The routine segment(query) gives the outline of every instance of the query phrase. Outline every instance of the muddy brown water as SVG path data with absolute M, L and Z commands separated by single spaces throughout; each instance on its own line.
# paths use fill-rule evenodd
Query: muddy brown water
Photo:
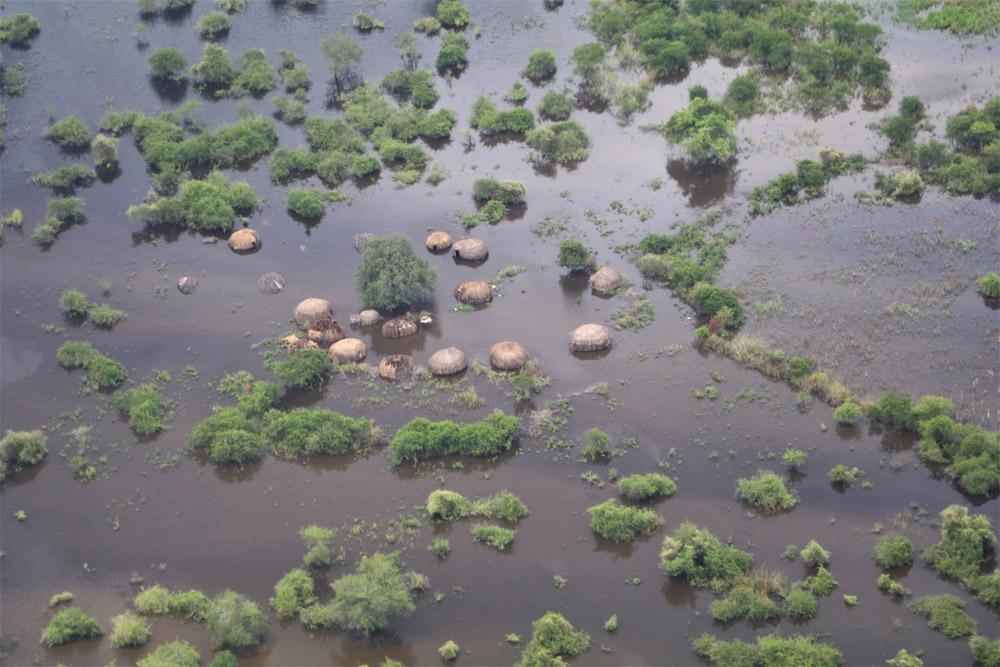
M 51 594 L 66 590 L 107 628 L 137 591 L 130 578 L 213 594 L 230 586 L 265 605 L 276 580 L 303 556 L 297 530 L 308 522 L 337 527 L 349 562 L 332 567 L 319 586 L 352 569 L 360 553 L 401 548 L 405 567 L 429 575 L 434 590 L 418 598 L 415 612 L 372 640 L 338 631 L 315 633 L 273 619 L 265 644 L 239 657 L 244 665 L 378 664 L 387 655 L 411 664 L 438 664 L 437 647 L 450 638 L 461 644 L 464 664 L 511 664 L 520 653 L 503 635 L 529 636 L 531 620 L 557 610 L 593 636 L 593 647 L 573 664 L 699 664 L 688 643 L 704 631 L 745 640 L 765 631 L 822 635 L 843 651 L 847 665 L 877 665 L 900 649 L 923 650 L 927 665 L 971 664 L 966 644 L 927 630 L 925 621 L 876 591 L 871 528 L 901 513 L 918 548 L 936 540 L 928 519 L 950 503 L 966 503 L 998 525 L 999 501 L 967 498 L 917 461 L 912 440 L 867 427 L 834 428 L 830 408 L 812 401 L 800 414 L 792 392 L 730 362 L 691 349 L 692 314 L 661 288 L 648 292 L 657 320 L 639 332 L 617 332 L 611 353 L 583 359 L 568 353 L 566 333 L 580 323 L 607 320 L 625 301 L 593 297 L 579 277 L 564 277 L 554 262 L 558 237 L 536 238 L 530 227 L 547 216 L 567 216 L 568 225 L 639 288 L 642 278 L 611 249 L 720 203 L 737 204 L 727 220 L 742 225 L 741 203 L 750 190 L 825 144 L 872 154 L 879 143 L 867 125 L 881 114 L 860 107 L 816 121 L 786 112 L 740 122 L 745 148 L 735 169 L 707 176 L 690 172 L 658 137 L 642 130 L 685 105 L 687 85 L 703 82 L 715 96 L 742 70 L 706 60 L 683 83 L 656 88 L 653 107 L 623 127 L 609 114 L 574 112 L 594 142 L 590 159 L 573 169 L 534 171 L 518 141 L 463 150 L 459 135 L 476 95 L 506 92 L 532 47 L 552 46 L 562 69 L 573 46 L 591 39 L 574 21 L 587 7 L 579 1 L 547 13 L 540 2 L 471 2 L 482 38 L 471 38 L 470 69 L 449 84 L 438 80 L 442 106 L 457 110 L 460 130 L 433 155 L 450 176 L 440 185 L 398 189 L 387 174 L 365 190 L 345 185 L 354 202 L 332 205 L 321 223 L 308 229 L 287 217 L 283 189 L 270 186 L 266 164 L 236 175 L 251 182 L 267 203 L 250 223 L 263 234 L 263 250 L 243 257 L 190 233 L 148 233 L 123 215 L 150 187 L 142 160 L 128 137 L 120 141 L 120 176 L 86 189 L 88 223 L 67 229 L 46 252 L 30 243 L 30 231 L 43 216 L 47 192 L 26 183 L 31 173 L 75 162 L 38 136 L 50 120 L 73 113 L 93 127 L 110 107 L 154 112 L 200 98 L 194 90 L 161 97 L 147 79 L 145 60 L 153 48 L 174 44 L 194 63 L 202 50 L 192 26 L 208 3 L 184 17 L 153 21 L 144 50 L 130 36 L 136 17 L 133 3 L 8 2 L 7 11 L 30 11 L 44 29 L 27 50 L 4 49 L 5 62 L 23 60 L 30 80 L 24 96 L 8 99 L 7 148 L 2 157 L 2 208 L 25 211 L 25 237 L 8 230 L 1 267 L 2 429 L 50 428 L 48 462 L 15 477 L 0 490 L 0 663 L 131 664 L 159 642 L 184 637 L 210 656 L 209 637 L 202 626 L 157 617 L 147 649 L 114 650 L 107 639 L 48 650 L 37 644 Z M 491 247 L 487 263 L 461 266 L 446 255 L 425 255 L 438 272 L 433 328 L 396 342 L 363 331 L 372 360 L 401 351 L 423 362 L 439 347 L 456 345 L 483 362 L 495 340 L 519 339 L 554 381 L 532 404 L 568 395 L 574 407 L 565 436 L 576 440 L 592 425 L 639 444 L 607 465 L 587 465 L 524 438 L 518 452 L 491 462 L 448 460 L 392 471 L 383 454 L 302 464 L 268 458 L 239 472 L 218 472 L 182 453 L 189 429 L 219 401 L 212 388 L 221 374 L 243 368 L 267 378 L 258 344 L 289 330 L 292 307 L 306 295 L 329 298 L 341 322 L 362 307 L 352 280 L 360 259 L 351 242 L 356 233 L 402 233 L 419 248 L 430 228 L 462 235 L 454 214 L 473 210 L 471 183 L 483 174 L 525 181 L 528 205 L 505 222 L 472 230 Z M 972 419 L 996 427 L 996 315 L 974 294 L 970 278 L 996 266 L 997 204 L 928 194 L 922 206 L 859 210 L 850 194 L 871 182 L 871 173 L 833 185 L 828 198 L 750 222 L 720 280 L 743 290 L 751 302 L 784 294 L 785 312 L 769 319 L 751 317 L 747 328 L 791 352 L 810 351 L 866 392 L 887 386 L 952 395 Z M 715 625 L 707 611 L 713 595 L 664 578 L 657 566 L 661 537 L 687 518 L 755 553 L 755 564 L 802 578 L 803 566 L 779 558 L 786 545 L 816 539 L 833 553 L 832 571 L 840 584 L 809 623 Z M 995 45 L 887 25 L 895 93 L 924 96 L 936 123 L 966 104 L 997 93 Z M 103 396 L 79 396 L 79 374 L 61 370 L 53 356 L 62 341 L 84 339 L 123 362 L 136 382 L 160 368 L 174 374 L 172 427 L 151 441 L 138 443 Z M 326 33 L 345 29 L 361 5 L 329 2 L 310 14 L 267 2 L 251 2 L 221 42 L 234 56 L 251 47 L 294 50 L 313 70 L 310 113 L 327 113 L 319 42 Z M 389 432 L 417 414 L 476 420 L 493 408 L 516 410 L 504 390 L 469 372 L 456 386 L 476 385 L 488 405 L 471 411 L 448 405 L 449 390 L 387 388 L 347 377 L 287 401 L 372 417 Z M 442 478 L 444 487 L 475 496 L 510 488 L 532 508 L 508 554 L 472 543 L 470 522 L 418 528 L 416 535 L 391 544 L 384 536 L 391 520 L 418 509 Z M 655 505 L 665 525 L 648 539 L 617 547 L 592 535 L 585 509 L 615 494 L 581 481 L 583 471 L 648 472 L 662 460 L 679 483 L 676 496 Z M 785 446 L 807 449 L 810 460 L 790 484 L 802 501 L 791 513 L 750 519 L 734 495 L 735 480 L 762 468 L 777 470 Z M 398 64 L 391 39 L 434 7 L 425 1 L 370 8 L 388 28 L 362 37 L 365 76 L 374 80 Z M 931 323 L 885 325 L 878 313 L 890 303 L 917 299 L 909 284 L 939 281 L 943 275 L 966 284 Z M 112 333 L 63 321 L 56 300 L 71 285 L 130 313 Z M 452 313 L 454 285 L 473 276 L 487 280 L 511 263 L 525 266 L 486 310 Z M 984 635 L 998 635 L 998 615 L 919 563 L 899 575 L 916 594 L 954 593 L 966 600 Z M 78 484 L 60 451 L 73 453 L 69 429 L 90 424 L 96 481 Z M 838 462 L 861 467 L 871 488 L 833 489 L 824 473 Z M 237 117 L 237 101 L 204 102 L 200 116 L 210 128 Z M 947 239 L 974 239 L 976 248 L 960 255 L 945 240 L 921 250 L 914 234 L 939 228 Z M 842 351 L 841 327 L 855 328 L 871 349 L 862 360 Z M 269 270 L 285 275 L 288 287 L 275 297 L 258 294 L 255 280 Z M 452 556 L 440 562 L 425 547 L 439 534 L 451 539 Z M 278 124 L 281 146 L 304 145 L 302 130 Z M 696 400 L 691 392 L 713 382 L 721 374 L 719 401 Z M 199 290 L 185 297 L 173 285 L 185 273 L 199 277 Z M 434 62 L 438 41 L 419 36 L 425 64 Z M 862 274 L 860 286 L 824 278 L 853 269 Z M 149 455 L 179 453 L 176 467 L 161 469 Z M 257 113 L 270 113 L 273 94 L 248 102 Z M 870 270 L 887 252 L 899 259 L 882 273 Z M 607 635 L 602 623 L 615 612 L 621 629 Z M 861 597 L 857 608 L 842 604 L 844 592 Z M 61 336 L 41 332 L 45 323 L 66 328 Z M 612 199 L 624 203 L 628 216 L 609 211 Z M 364 520 L 361 537 L 342 527 Z M 100 277 L 112 280 L 111 293 L 101 296 Z M 607 382 L 607 396 L 583 391 Z M 655 213 L 643 222 L 635 211 L 646 206 Z M 531 86 L 532 109 L 544 91 Z M 662 178 L 659 191 L 642 185 Z

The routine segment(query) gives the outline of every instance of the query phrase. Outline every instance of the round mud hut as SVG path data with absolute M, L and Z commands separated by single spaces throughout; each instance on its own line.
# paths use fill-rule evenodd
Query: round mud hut
M 245 254 L 255 252 L 260 249 L 262 242 L 260 235 L 254 230 L 247 228 L 242 228 L 232 233 L 229 237 L 227 243 L 234 252 Z
M 625 280 L 621 273 L 612 267 L 604 265 L 589 278 L 589 283 L 592 291 L 597 294 L 602 295 L 608 295 L 612 294 L 618 289 L 624 285 Z
M 359 315 L 359 324 L 363 327 L 370 327 L 381 323 L 384 319 L 375 309 L 368 309 L 360 311 Z
M 178 280 L 176 285 L 179 292 L 186 295 L 194 293 L 198 286 L 199 281 L 195 276 L 185 275 Z
M 307 328 L 314 321 L 328 317 L 332 319 L 332 304 L 328 300 L 310 297 L 299 302 L 296 307 L 294 313 L 294 318 L 296 322 L 300 327 Z
M 330 345 L 345 338 L 346 334 L 338 322 L 331 317 L 322 317 L 311 322 L 308 327 L 307 334 L 308 339 L 320 345 Z
M 612 344 L 612 338 L 609 330 L 605 325 L 590 323 L 581 325 L 569 333 L 570 347 L 573 352 L 589 352 L 609 349 Z
M 426 248 L 432 252 L 438 252 L 448 250 L 452 245 L 452 239 L 450 235 L 443 231 L 434 231 L 426 238 L 425 243 Z
M 387 380 L 405 380 L 410 378 L 413 372 L 414 366 L 412 358 L 408 355 L 400 354 L 395 354 L 384 357 L 380 360 L 377 371 L 380 377 Z
M 330 359 L 337 363 L 356 363 L 365 359 L 367 352 L 366 344 L 361 340 L 357 338 L 345 338 L 332 344 L 328 352 Z
M 318 348 L 318 345 L 312 341 L 303 339 L 296 335 L 292 334 L 281 339 L 281 343 L 286 352 L 290 353 L 302 349 L 313 349 Z
M 452 250 L 454 257 L 467 261 L 477 262 L 485 260 L 488 255 L 488 248 L 486 243 L 480 239 L 466 238 L 453 243 Z
M 449 347 L 437 351 L 431 356 L 428 362 L 428 368 L 431 373 L 436 376 L 450 376 L 461 372 L 466 369 L 468 364 L 466 355 L 459 349 L 455 347 Z
M 528 362 L 528 353 L 519 343 L 512 341 L 501 341 L 493 345 L 490 350 L 490 364 L 494 369 L 504 371 L 519 371 Z
M 482 281 L 468 281 L 460 284 L 454 291 L 454 295 L 457 300 L 464 304 L 471 305 L 483 305 L 493 300 L 493 290 L 489 283 Z
M 280 293 L 285 288 L 285 278 L 276 272 L 269 272 L 264 274 L 258 279 L 257 284 L 258 291 L 266 295 L 272 295 Z
M 415 334 L 418 330 L 417 324 L 407 317 L 398 317 L 385 322 L 382 327 L 381 332 L 383 337 L 388 338 L 401 338 Z

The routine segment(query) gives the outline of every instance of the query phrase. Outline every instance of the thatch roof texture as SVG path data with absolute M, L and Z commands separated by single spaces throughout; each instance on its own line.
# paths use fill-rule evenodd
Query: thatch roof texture
M 257 287 L 260 292 L 264 294 L 271 295 L 277 294 L 283 290 L 285 286 L 285 278 L 276 272 L 269 272 L 262 275 L 257 282 Z
M 452 249 L 454 256 L 467 261 L 481 261 L 486 259 L 488 255 L 488 249 L 486 243 L 480 239 L 466 238 L 458 241 L 453 244 Z
M 227 243 L 232 250 L 239 253 L 246 253 L 253 252 L 260 249 L 262 242 L 259 233 L 254 230 L 247 228 L 242 228 L 232 233 L 229 237 Z
M 331 317 L 323 317 L 315 320 L 309 325 L 307 332 L 307 338 L 312 341 L 322 345 L 329 345 L 343 339 L 346 334 L 338 322 Z
M 362 327 L 367 327 L 376 325 L 382 322 L 384 318 L 375 309 L 367 309 L 361 311 L 359 315 L 359 322 Z
M 621 273 L 612 267 L 604 265 L 589 278 L 589 283 L 593 292 L 603 295 L 608 295 L 613 293 L 624 284 L 625 280 Z
M 297 324 L 301 327 L 308 328 L 314 321 L 328 317 L 332 318 L 332 304 L 328 300 L 310 297 L 299 302 L 294 311 L 294 318 Z
M 315 342 L 309 340 L 305 340 L 296 335 L 292 334 L 281 339 L 281 344 L 288 353 L 301 349 L 319 348 Z
M 452 246 L 452 239 L 450 235 L 443 231 L 433 231 L 426 239 L 425 244 L 427 249 L 433 252 L 447 250 Z
M 431 356 L 428 362 L 428 368 L 431 373 L 436 376 L 447 376 L 456 374 L 465 370 L 468 366 L 466 355 L 459 349 L 455 347 L 449 347 L 437 351 Z
M 603 350 L 610 348 L 612 344 L 612 338 L 609 330 L 605 325 L 590 323 L 581 325 L 572 331 L 569 335 L 571 350 L 575 352 L 585 352 Z
M 487 283 L 483 281 L 469 281 L 461 283 L 455 290 L 454 293 L 455 298 L 464 304 L 475 305 L 481 305 L 492 301 L 493 295 L 492 287 Z
M 345 338 L 334 343 L 330 348 L 328 353 L 330 358 L 337 363 L 354 363 L 359 362 L 365 359 L 367 352 L 366 344 L 361 340 L 357 338 Z
M 528 353 L 519 343 L 512 341 L 501 341 L 493 345 L 490 350 L 490 362 L 492 367 L 498 370 L 507 371 L 518 371 L 528 362 Z
M 382 357 L 378 365 L 378 374 L 383 378 L 389 380 L 404 380 L 409 378 L 412 374 L 414 365 L 412 359 L 409 355 L 397 354 Z
M 418 329 L 417 324 L 406 317 L 397 317 L 386 322 L 382 327 L 381 332 L 383 337 L 388 338 L 399 338 L 409 336 L 417 333 Z
M 189 295 L 193 293 L 197 288 L 199 282 L 197 278 L 189 275 L 184 275 L 177 282 L 177 288 L 182 294 Z

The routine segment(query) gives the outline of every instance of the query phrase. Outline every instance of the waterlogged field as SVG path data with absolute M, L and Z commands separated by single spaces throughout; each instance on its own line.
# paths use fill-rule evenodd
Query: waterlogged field
M 5 2 L 3 17 L 4 150 L 0 156 L 0 575 L 0 665 L 136 665 L 554 665 L 1000 665 L 998 378 L 1000 272 L 1000 82 L 996 17 L 988 3 L 871 3 L 858 10 L 831 3 L 705 2 L 668 3 L 511 0 L 364 2 L 121 1 L 101 3 Z M 486 242 L 486 259 L 468 260 L 424 248 L 432 231 Z M 401 321 L 352 327 L 351 317 L 370 307 Z M 522 346 L 490 358 L 500 340 Z M 321 298 L 317 316 L 299 306 Z

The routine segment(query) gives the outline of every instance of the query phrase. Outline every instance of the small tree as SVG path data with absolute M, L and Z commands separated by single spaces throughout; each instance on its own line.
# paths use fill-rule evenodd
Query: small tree
M 187 63 L 186 59 L 178 49 L 171 47 L 167 47 L 155 50 L 148 60 L 150 69 L 150 73 L 153 77 L 172 80 L 179 80 L 183 78 Z
M 363 262 L 357 273 L 357 282 L 364 304 L 381 311 L 392 312 L 404 307 L 420 304 L 431 298 L 436 281 L 436 273 L 429 263 L 416 257 L 408 240 L 400 235 L 372 240 L 365 244 L 362 254 Z
M 414 608 L 409 586 L 400 571 L 398 555 L 394 553 L 386 554 L 376 553 L 371 556 L 363 556 L 356 573 L 341 577 L 331 584 L 335 592 L 335 598 L 331 604 L 332 612 L 337 624 L 345 628 L 369 634 L 386 627 L 391 616 L 410 614 Z
M 414 70 L 422 57 L 416 42 L 416 38 L 414 33 L 403 33 L 398 35 L 394 43 L 396 49 L 399 53 L 405 67 L 410 70 Z
M 260 643 L 268 627 L 260 607 L 247 597 L 232 590 L 226 590 L 211 600 L 206 620 L 206 625 L 212 637 L 213 648 L 225 648 L 240 649 Z
M 523 72 L 524 76 L 537 85 L 552 78 L 555 74 L 557 70 L 556 62 L 554 53 L 548 49 L 535 49 L 529 56 L 528 63 Z
M 560 242 L 558 258 L 558 264 L 562 267 L 574 272 L 579 271 L 591 271 L 595 266 L 594 252 L 588 248 L 578 238 L 568 238 Z
M 361 84 L 361 77 L 357 69 L 363 55 L 363 49 L 344 33 L 336 33 L 325 38 L 320 45 L 321 52 L 324 56 L 333 75 L 332 85 L 335 90 L 337 96 L 349 91 Z

